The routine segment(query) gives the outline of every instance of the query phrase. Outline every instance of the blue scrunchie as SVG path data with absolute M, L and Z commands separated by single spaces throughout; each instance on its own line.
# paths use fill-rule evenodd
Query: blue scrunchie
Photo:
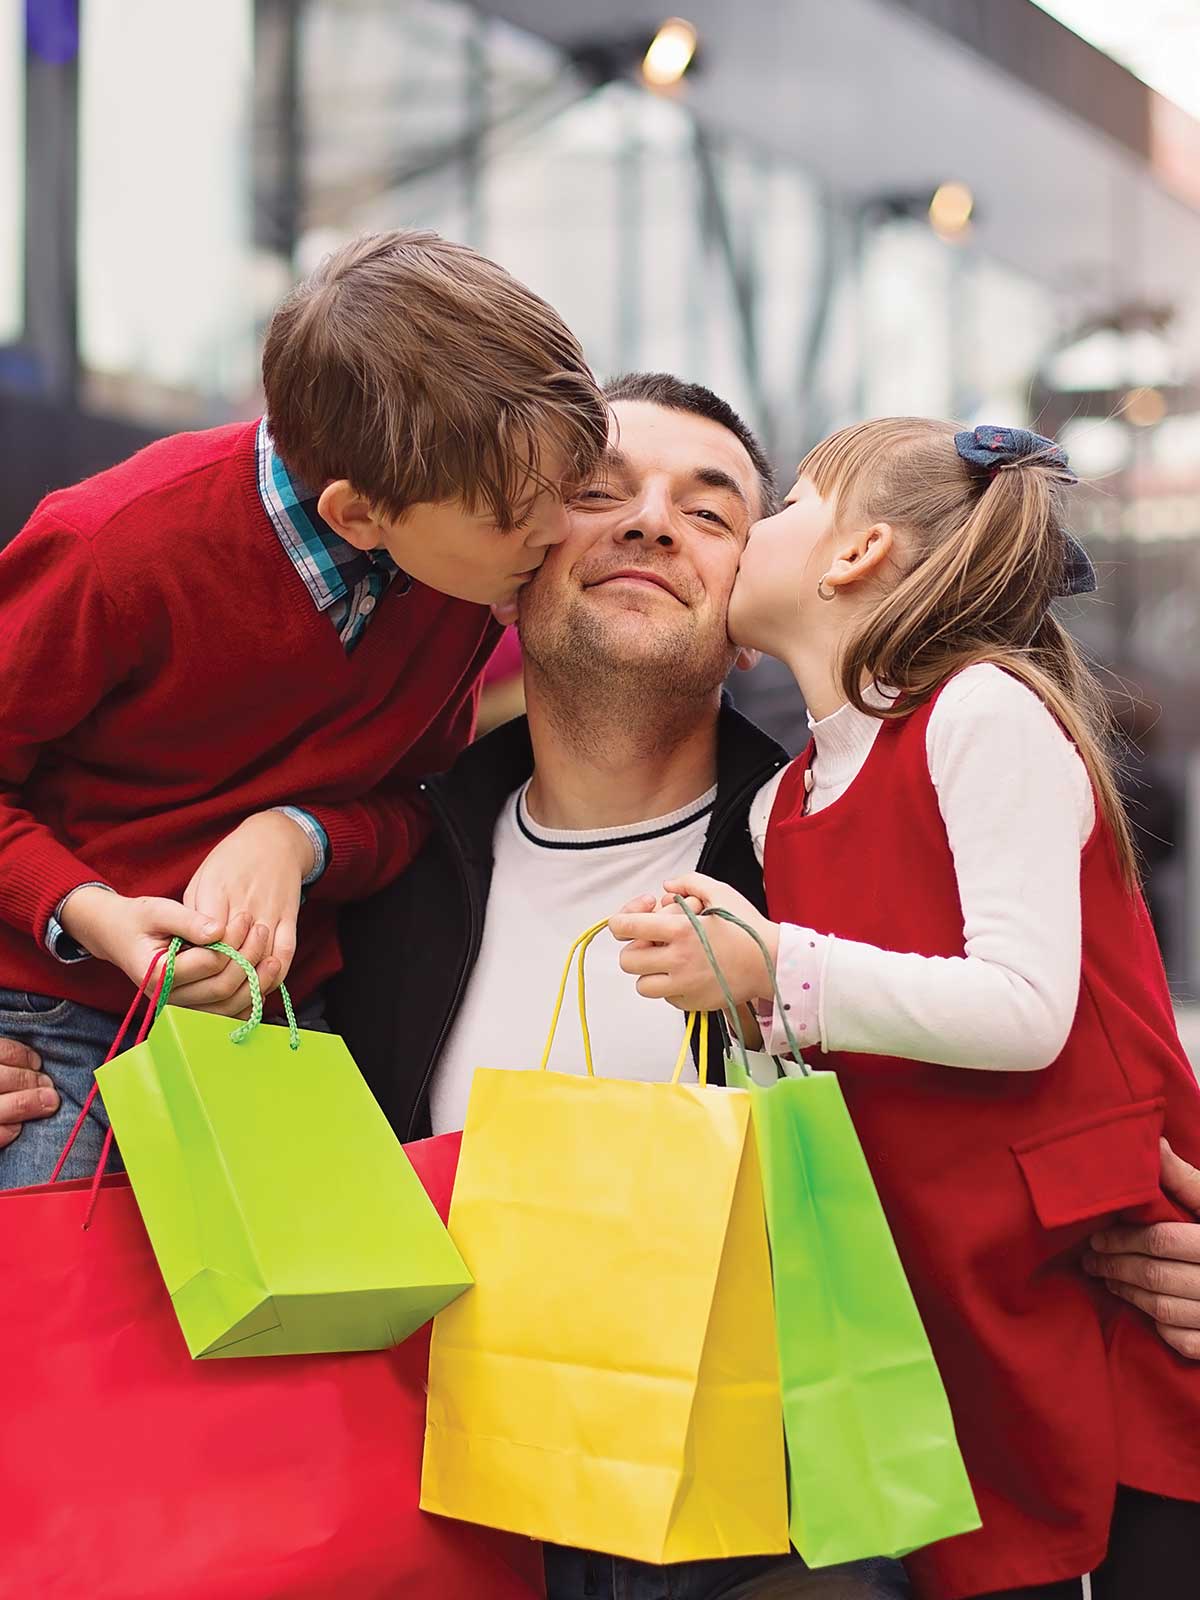
M 960 457 L 971 465 L 991 471 L 1033 457 L 1056 469 L 1066 482 L 1074 483 L 1079 480 L 1070 467 L 1066 452 L 1054 441 L 1027 429 L 982 425 L 972 430 L 958 431 L 954 437 L 955 448 Z M 1069 533 L 1065 535 L 1066 555 L 1063 580 L 1055 592 L 1063 597 L 1095 592 L 1098 586 L 1096 571 L 1082 544 Z

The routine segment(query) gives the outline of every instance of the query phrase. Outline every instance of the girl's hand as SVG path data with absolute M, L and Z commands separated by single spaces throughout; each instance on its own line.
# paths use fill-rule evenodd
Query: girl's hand
M 662 907 L 655 910 L 623 910 L 610 920 L 611 933 L 626 945 L 619 959 L 623 970 L 638 977 L 637 991 L 646 998 L 662 998 L 682 1010 L 718 1010 L 725 1004 L 723 993 L 690 922 L 672 901 L 678 893 L 695 908 L 720 907 L 731 911 L 758 931 L 774 962 L 778 947 L 778 929 L 746 899 L 723 883 L 697 873 L 666 883 Z M 705 932 L 737 1003 L 754 1001 L 771 993 L 770 975 L 760 949 L 746 933 L 719 918 L 707 918 Z

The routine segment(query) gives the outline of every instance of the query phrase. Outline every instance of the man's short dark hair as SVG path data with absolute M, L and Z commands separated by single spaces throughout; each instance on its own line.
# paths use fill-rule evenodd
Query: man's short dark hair
M 772 515 L 779 507 L 780 501 L 773 471 L 761 443 L 733 407 L 705 386 L 683 380 L 664 372 L 633 372 L 611 379 L 604 385 L 604 394 L 609 403 L 624 401 L 640 401 L 709 419 L 722 426 L 735 436 L 747 451 L 759 477 L 763 515 Z

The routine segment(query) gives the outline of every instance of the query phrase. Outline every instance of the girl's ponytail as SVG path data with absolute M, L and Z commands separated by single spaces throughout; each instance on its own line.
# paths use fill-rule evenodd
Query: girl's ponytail
M 834 496 L 839 519 L 848 514 L 864 524 L 886 520 L 901 530 L 904 574 L 845 642 L 839 664 L 843 693 L 858 709 L 886 719 L 902 717 L 930 698 L 951 677 L 975 663 L 992 662 L 1026 683 L 1057 719 L 1085 762 L 1128 883 L 1138 882 L 1136 854 L 1109 753 L 1112 729 L 1106 697 L 1073 639 L 1050 611 L 1056 597 L 1092 586 L 1095 577 L 1080 548 L 1067 538 L 1062 512 L 1063 492 L 1073 478 L 1057 445 L 1014 430 L 982 429 L 956 436 L 954 426 L 915 417 L 860 424 L 825 441 L 800 466 L 823 496 Z M 872 682 L 898 690 L 898 698 L 882 709 L 866 703 L 863 689 Z M 1025 441 L 1020 455 L 989 442 Z

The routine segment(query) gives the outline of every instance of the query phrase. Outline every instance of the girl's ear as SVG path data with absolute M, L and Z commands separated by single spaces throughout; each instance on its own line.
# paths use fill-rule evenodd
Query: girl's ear
M 752 670 L 761 660 L 761 651 L 740 647 L 735 658 L 734 665 L 734 670 L 745 671 Z
M 866 578 L 877 574 L 893 551 L 895 541 L 891 524 L 880 522 L 860 532 L 848 535 L 839 542 L 835 556 L 821 582 L 832 588 L 848 588 Z

